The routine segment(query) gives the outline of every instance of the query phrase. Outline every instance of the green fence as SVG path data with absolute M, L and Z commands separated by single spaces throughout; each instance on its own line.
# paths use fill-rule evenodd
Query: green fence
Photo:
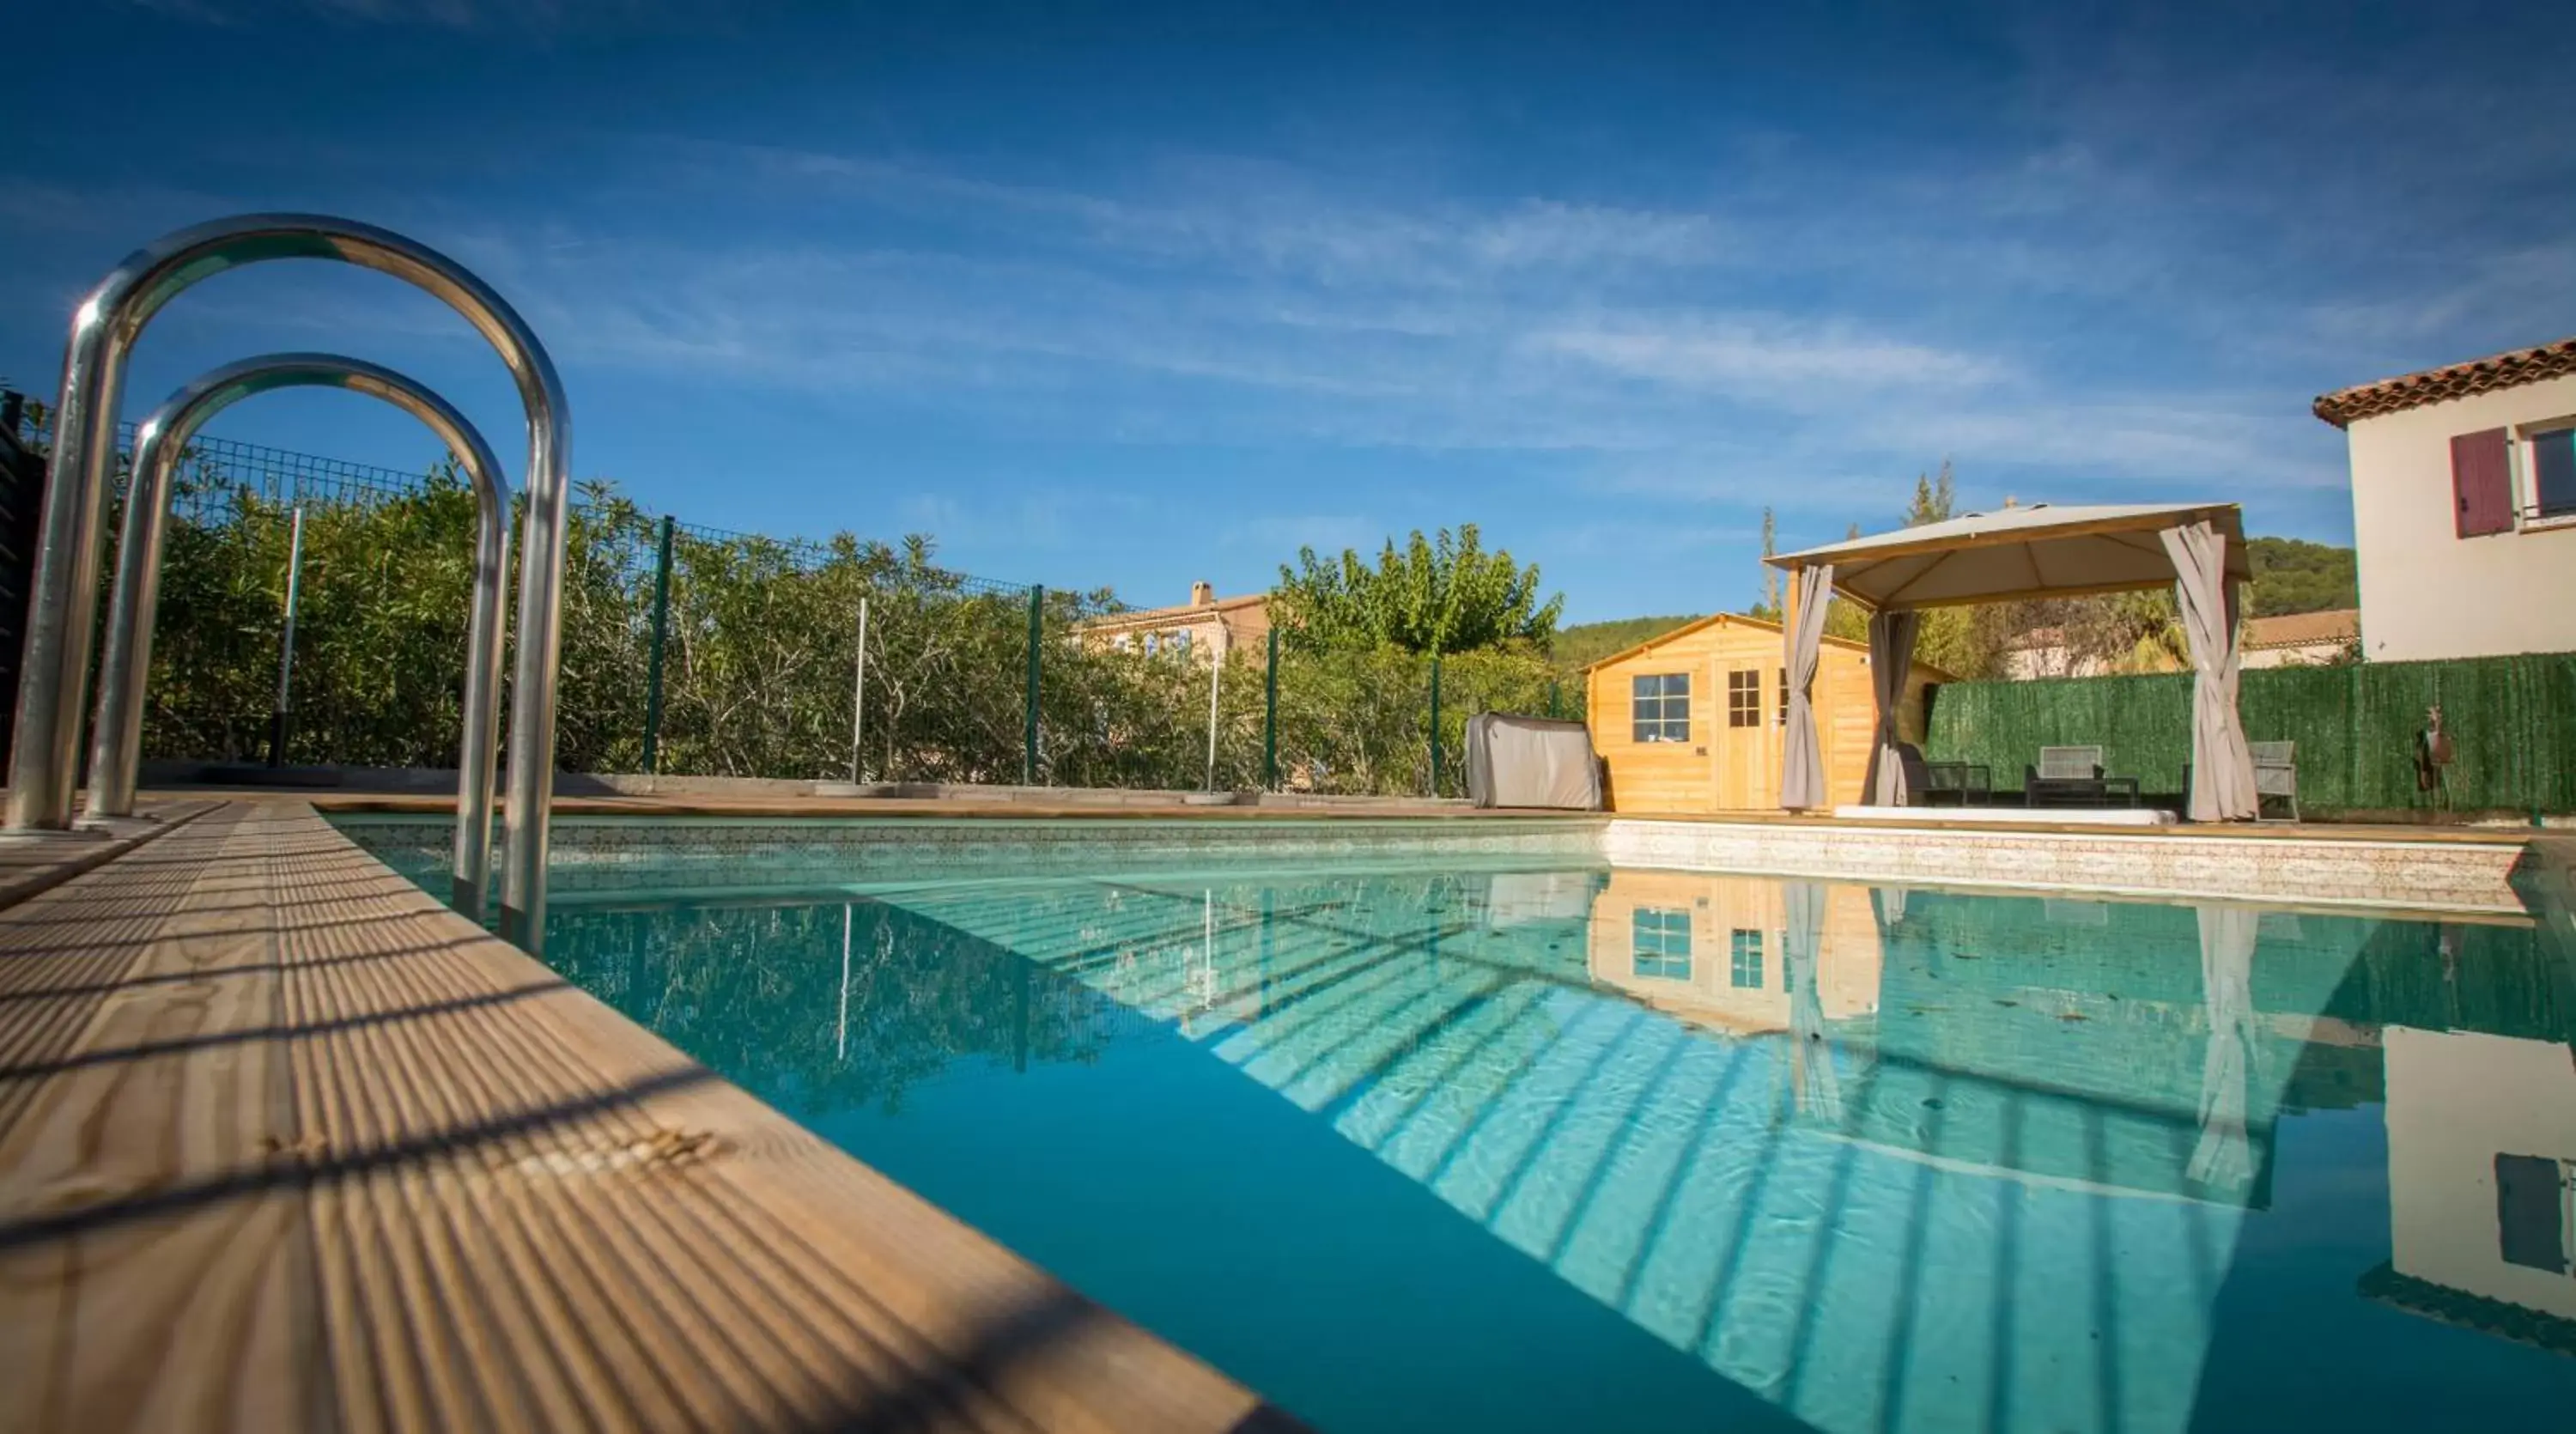
M 1112 594 L 989 581 L 938 566 L 925 540 L 780 539 L 707 527 L 648 512 L 601 483 L 576 492 L 566 550 L 556 757 L 564 771 L 1089 787 L 1261 789 L 1367 795 L 1464 795 L 1464 723 L 1476 711 L 1546 714 L 1570 701 L 1546 659 L 1530 654 L 1292 653 L 1268 644 L 1236 649 L 1214 673 L 1204 651 L 1113 646 L 1085 625 L 1119 611 Z M 451 468 L 421 474 L 218 439 L 193 441 L 174 488 L 143 737 L 146 759 L 434 768 L 453 762 L 458 740 L 475 500 Z M 285 592 L 298 591 L 295 645 L 283 642 Z M 274 713 L 282 668 L 288 674 L 288 711 Z
M 2302 812 L 2431 809 L 2437 798 L 2418 787 L 2413 751 L 2430 706 L 2441 706 L 2455 755 L 2445 774 L 2445 805 L 2462 811 L 2576 812 L 2576 653 L 2440 661 L 2248 670 L 2242 677 L 2239 710 L 2249 739 L 2295 741 Z M 1991 765 L 1998 787 L 2013 788 L 2042 745 L 2101 745 L 2111 773 L 2137 776 L 2148 793 L 2179 794 L 2190 755 L 2189 723 L 2192 677 L 2173 675 L 1947 684 L 1933 691 L 1926 756 Z

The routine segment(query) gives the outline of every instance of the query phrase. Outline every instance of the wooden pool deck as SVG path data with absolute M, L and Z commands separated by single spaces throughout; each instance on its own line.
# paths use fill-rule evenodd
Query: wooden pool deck
M 442 906 L 350 844 L 299 800 L 173 802 L 119 839 L 13 846 L 0 861 L 0 918 L 0 1421 L 0 1430 L 750 1429 L 1213 1430 L 1296 1427 L 1250 1392 L 1089 1301 L 790 1121 Z

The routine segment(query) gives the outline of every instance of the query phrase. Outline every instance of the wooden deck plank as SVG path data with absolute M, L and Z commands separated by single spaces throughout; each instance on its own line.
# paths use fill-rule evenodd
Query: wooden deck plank
M 241 802 L 0 916 L 1 1061 L 0 1266 L 0 1386 L 27 1393 L 0 1407 L 0 1428 L 517 1429 L 825 1429 L 877 1424 L 983 1430 L 1218 1430 L 1289 1423 L 1220 1375 L 1117 1318 L 807 1132 L 438 904 L 349 843 L 300 802 Z
M 146 805 L 135 817 L 115 821 L 104 831 L 0 833 L 0 908 L 5 908 L 115 858 L 220 805 L 218 801 L 202 798 L 162 799 Z
M 18 956 L 85 944 L 77 932 L 102 931 L 101 960 L 129 957 L 126 982 L 91 1001 L 74 1041 L 9 1059 L 0 1084 L 33 1093 L 12 1101 L 0 1146 L 0 1355 L 24 1397 L 1 1416 L 31 1428 L 304 1428 L 311 1389 L 293 1373 L 308 1365 L 316 1331 L 303 1272 L 303 1212 L 292 1191 L 262 1179 L 290 1122 L 282 1049 L 274 1042 L 280 981 L 266 915 L 241 900 L 246 888 L 226 862 L 187 856 L 256 845 L 256 837 L 219 816 L 188 828 L 157 849 L 151 886 L 181 885 L 147 942 L 128 934 L 157 920 L 111 919 L 89 928 L 57 919 L 90 908 L 134 905 L 103 872 L 10 913 L 25 918 L 0 927 L 7 994 L 20 994 Z M 126 1208 L 132 1218 L 92 1229 L 79 1215 L 100 1205 Z M 222 1190 L 231 1198 L 197 1201 L 194 1193 Z

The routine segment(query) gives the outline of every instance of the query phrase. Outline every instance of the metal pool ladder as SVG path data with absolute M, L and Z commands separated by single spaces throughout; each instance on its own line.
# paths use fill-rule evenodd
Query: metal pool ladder
M 60 831 L 72 827 L 82 709 L 96 609 L 103 519 L 115 467 L 117 414 L 131 348 L 150 319 L 177 294 L 210 275 L 251 263 L 284 258 L 332 258 L 400 277 L 452 307 L 492 344 L 518 384 L 530 436 L 509 738 L 500 932 L 533 955 L 542 948 L 569 485 L 569 408 L 551 360 L 517 312 L 482 280 L 443 255 L 391 231 L 327 215 L 263 214 L 222 219 L 174 232 L 129 255 L 94 288 L 75 312 L 67 345 L 22 668 L 4 826 L 11 831 Z M 286 355 L 225 366 L 186 387 L 154 418 L 172 433 L 161 449 L 173 463 L 195 425 L 240 396 L 293 383 L 327 383 L 373 393 L 418 415 L 456 450 L 483 502 L 456 845 L 458 889 L 473 880 L 472 913 L 480 913 L 488 860 L 492 687 L 497 680 L 500 586 L 506 552 L 500 477 L 478 435 L 436 394 L 386 369 L 328 355 Z M 103 673 L 93 790 L 130 811 L 166 482 L 136 474 L 137 493 L 152 500 L 140 525 L 130 511 L 108 652 L 117 669 Z M 477 751 L 477 676 L 485 711 Z M 157 435 L 148 424 L 136 456 Z

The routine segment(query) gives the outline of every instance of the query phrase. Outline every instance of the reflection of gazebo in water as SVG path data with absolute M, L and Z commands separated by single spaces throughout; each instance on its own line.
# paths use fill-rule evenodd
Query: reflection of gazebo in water
M 1909 793 L 1897 752 L 1896 719 L 1923 609 L 2015 600 L 2072 597 L 2173 586 L 2196 673 L 2192 738 L 2193 766 L 2187 814 L 2194 821 L 2250 819 L 2256 811 L 2251 759 L 2236 708 L 2240 659 L 2240 585 L 2253 577 L 2235 504 L 2052 507 L 2045 504 L 1953 519 L 1766 559 L 1789 572 L 1784 644 L 1789 693 L 1780 804 L 1788 810 L 1812 810 L 1827 802 L 1820 741 L 1809 693 L 1817 668 L 1828 597 L 1837 592 L 1870 610 L 1869 641 L 1878 726 L 1863 797 L 1867 806 L 1902 807 Z

